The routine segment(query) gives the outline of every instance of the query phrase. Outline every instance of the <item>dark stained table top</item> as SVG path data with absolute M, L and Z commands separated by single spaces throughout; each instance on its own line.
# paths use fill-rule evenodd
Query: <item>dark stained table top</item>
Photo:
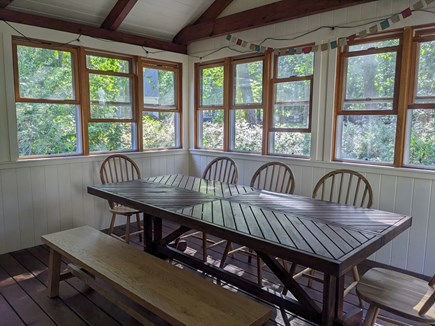
M 366 258 L 406 229 L 411 226 L 411 217 L 373 209 L 359 208 L 331 203 L 301 196 L 278 194 L 259 190 L 246 186 L 225 184 L 217 181 L 209 181 L 196 177 L 177 175 L 170 175 L 149 178 L 128 182 L 93 186 L 88 188 L 89 193 L 124 204 L 162 218 L 166 218 L 188 227 L 204 231 L 263 252 L 321 270 L 331 275 L 341 276 L 353 266 Z

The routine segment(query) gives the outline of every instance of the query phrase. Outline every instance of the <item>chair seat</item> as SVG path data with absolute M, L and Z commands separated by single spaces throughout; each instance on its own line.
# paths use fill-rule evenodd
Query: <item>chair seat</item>
M 130 215 L 138 213 L 142 213 L 141 212 L 137 210 L 126 206 L 120 205 L 109 209 L 111 213 L 113 213 L 121 215 Z
M 425 315 L 419 315 L 418 311 L 434 291 L 429 285 L 427 281 L 401 273 L 381 268 L 373 268 L 368 271 L 361 279 L 357 287 L 357 293 L 364 301 L 375 305 L 383 310 L 388 311 L 400 316 L 413 320 L 426 323 L 435 323 L 435 306 L 432 306 Z

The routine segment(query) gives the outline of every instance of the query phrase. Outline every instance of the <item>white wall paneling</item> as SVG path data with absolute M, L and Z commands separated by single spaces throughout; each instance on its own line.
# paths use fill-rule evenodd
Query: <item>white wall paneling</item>
M 107 201 L 88 194 L 87 186 L 100 183 L 99 176 L 99 167 L 102 161 L 106 156 L 91 157 L 34 161 L 0 164 L 0 254 L 33 246 L 40 244 L 40 236 L 49 233 L 84 225 L 90 225 L 99 229 L 107 228 L 110 220 Z M 143 153 L 137 153 L 131 155 L 141 170 L 143 176 L 179 173 L 188 174 L 188 163 L 187 152 L 183 150 L 178 150 L 173 152 Z

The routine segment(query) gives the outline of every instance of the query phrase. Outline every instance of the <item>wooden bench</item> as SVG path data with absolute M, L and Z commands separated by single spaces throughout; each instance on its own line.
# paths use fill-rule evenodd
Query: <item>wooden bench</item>
M 145 252 L 113 238 L 88 226 L 86 226 L 42 236 L 42 241 L 50 247 L 49 276 L 48 288 L 50 297 L 59 296 L 59 282 L 67 277 L 61 276 L 61 256 L 65 257 L 72 262 L 70 269 L 73 275 L 80 277 L 88 285 L 122 308 L 133 317 L 144 324 L 153 324 L 139 310 L 146 310 L 159 317 L 165 321 L 175 325 L 260 325 L 267 321 L 271 315 L 271 309 L 240 294 L 232 292 L 203 278 L 189 271 L 183 270 Z M 131 304 L 125 303 L 130 300 Z

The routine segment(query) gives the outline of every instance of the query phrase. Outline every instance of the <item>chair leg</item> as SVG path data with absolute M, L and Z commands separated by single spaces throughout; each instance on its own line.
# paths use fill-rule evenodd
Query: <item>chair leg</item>
M 203 262 L 207 262 L 207 234 L 203 232 L 202 233 L 202 244 L 203 258 Z
M 310 289 L 312 286 L 313 280 L 312 278 L 308 278 L 307 285 Z M 310 269 L 309 273 L 312 277 L 315 273 L 315 270 L 314 269 Z
M 221 259 L 220 266 L 218 267 L 222 268 L 224 267 L 226 259 L 228 255 L 229 250 L 230 252 L 231 244 L 232 244 L 231 241 L 227 241 L 226 248 L 225 246 L 224 252 Z
M 130 236 L 130 221 L 131 215 L 127 215 L 126 217 L 127 217 L 126 227 L 125 240 L 126 243 L 129 244 Z
M 252 262 L 253 250 L 252 248 L 249 248 L 248 263 L 251 263 Z
M 379 312 L 379 308 L 377 306 L 370 304 L 372 305 L 370 305 L 363 323 L 363 326 L 373 326 L 375 323 L 377 316 Z
M 111 235 L 113 234 L 113 231 L 116 217 L 116 213 L 112 213 L 112 217 L 110 225 L 108 234 Z
M 356 284 L 360 281 L 360 277 L 359 272 L 357 266 L 353 266 L 352 270 L 353 274 L 354 282 L 352 288 L 356 286 Z M 358 296 L 359 302 L 360 307 L 363 307 L 363 303 L 362 299 Z
M 257 281 L 258 285 L 262 286 L 262 261 L 260 257 L 258 255 L 257 258 Z
M 141 220 L 140 222 L 140 217 L 139 213 L 136 213 L 136 219 L 138 231 L 142 231 Z M 141 243 L 142 241 L 142 233 L 139 233 L 139 239 Z

